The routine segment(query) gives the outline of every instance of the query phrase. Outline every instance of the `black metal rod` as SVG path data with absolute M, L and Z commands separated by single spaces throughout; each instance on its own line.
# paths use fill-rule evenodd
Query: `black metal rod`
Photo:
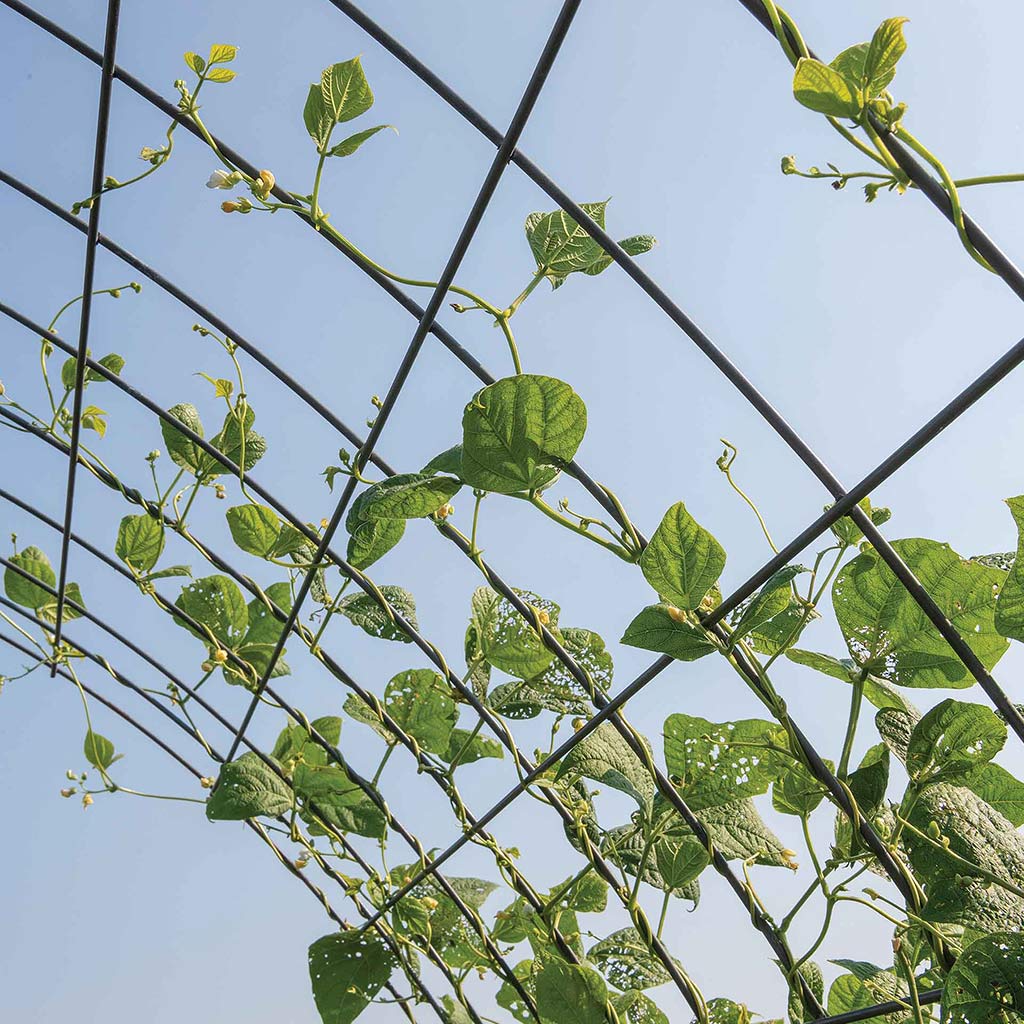
M 97 237 L 99 228 L 100 200 L 105 174 L 105 161 L 120 9 L 120 0 L 108 0 L 104 47 L 96 124 L 91 195 L 84 261 L 83 282 L 74 387 L 71 436 L 71 456 L 69 460 L 64 511 L 65 527 L 61 542 L 54 633 L 54 647 L 60 644 L 67 578 L 70 531 L 74 508 L 76 475 L 86 371 L 85 364 L 90 326 Z M 51 669 L 51 677 L 57 672 L 55 663 Z
M 364 466 L 383 430 L 421 350 L 429 329 L 466 254 L 507 166 L 508 160 L 530 117 L 582 0 L 565 0 L 509 126 L 505 139 L 496 154 L 400 365 L 353 465 L 357 472 Z M 297 617 L 316 576 L 312 569 L 304 578 L 289 614 L 289 620 L 277 642 L 249 705 L 229 754 L 230 759 L 258 706 L 260 696 L 281 654 L 286 636 Z M 318 540 L 311 562 L 317 566 L 326 554 L 358 484 L 354 475 L 349 477 L 325 530 Z

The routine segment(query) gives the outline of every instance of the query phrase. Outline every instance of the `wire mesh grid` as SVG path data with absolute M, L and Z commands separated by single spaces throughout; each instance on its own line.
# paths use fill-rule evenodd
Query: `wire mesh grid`
M 231 734 L 230 750 L 222 757 L 186 722 L 80 642 L 66 641 L 202 745 L 218 764 L 232 759 L 241 745 L 256 754 L 289 785 L 291 780 L 245 735 L 263 693 L 270 695 L 381 808 L 389 823 L 414 852 L 422 868 L 376 907 L 368 908 L 352 895 L 363 928 L 378 927 L 385 914 L 428 878 L 439 884 L 486 945 L 489 954 L 537 1020 L 536 1004 L 489 937 L 476 912 L 448 885 L 440 868 L 468 843 L 488 836 L 486 826 L 599 726 L 609 721 L 652 774 L 658 790 L 712 853 L 713 868 L 729 883 L 785 969 L 793 965 L 773 926 L 747 888 L 712 845 L 708 833 L 620 713 L 627 703 L 673 663 L 662 655 L 613 697 L 607 697 L 513 588 L 484 561 L 478 562 L 489 583 L 532 625 L 593 702 L 595 713 L 537 765 L 517 750 L 507 728 L 449 667 L 442 652 L 394 607 L 388 609 L 394 622 L 424 653 L 520 764 L 520 781 L 481 815 L 460 804 L 461 835 L 443 851 L 430 855 L 328 741 L 268 683 L 289 635 L 310 639 L 299 615 L 315 574 L 308 571 L 291 610 L 283 611 L 251 580 L 207 546 L 210 562 L 255 593 L 284 626 L 241 722 L 234 724 L 142 646 L 74 601 L 65 591 L 72 544 L 131 581 L 132 572 L 73 531 L 76 470 L 87 463 L 78 448 L 86 373 L 94 372 L 179 431 L 233 476 L 242 479 L 315 547 L 314 564 L 337 567 L 373 598 L 388 602 L 375 585 L 330 546 L 356 488 L 355 476 L 345 486 L 325 531 L 319 536 L 249 473 L 106 367 L 87 357 L 96 251 L 105 248 L 225 334 L 357 449 L 356 467 L 372 463 L 390 476 L 397 472 L 374 450 L 428 335 L 432 335 L 486 385 L 495 377 L 435 318 L 507 166 L 512 163 L 590 235 L 685 336 L 710 360 L 836 500 L 700 621 L 711 632 L 765 582 L 843 517 L 850 517 L 960 659 L 1019 739 L 1024 740 L 1024 717 L 858 503 L 895 473 L 1024 361 L 1024 339 L 1013 346 L 856 484 L 846 489 L 786 420 L 673 299 L 564 191 L 516 146 L 583 0 L 565 0 L 510 125 L 503 134 L 409 50 L 348 0 L 328 0 L 497 148 L 491 165 L 435 289 L 424 308 L 370 267 L 356 265 L 417 320 L 416 329 L 368 435 L 363 437 L 225 320 L 100 231 L 100 199 L 94 200 L 85 225 L 49 198 L 0 168 L 0 181 L 86 236 L 78 343 L 74 347 L 3 301 L 0 313 L 77 359 L 70 443 L 60 442 L 8 409 L 0 409 L 4 420 L 60 451 L 68 460 L 64 522 L 57 521 L 2 487 L 0 496 L 58 533 L 61 541 L 57 587 L 47 587 L 6 558 L 0 564 L 47 590 L 55 601 L 54 647 L 60 643 L 69 607 L 186 692 Z M 201 135 L 189 117 L 115 62 L 120 0 L 108 0 L 104 48 L 101 53 L 19 0 L 0 2 L 99 67 L 100 80 L 91 193 L 101 194 L 113 83 L 117 81 L 194 134 Z M 795 736 L 816 778 L 825 786 L 906 900 L 914 897 L 898 864 L 809 740 L 798 728 Z M 412 737 L 329 655 L 317 648 L 314 654 L 363 701 L 441 789 L 446 787 Z M 902 171 L 948 220 L 953 214 L 946 191 L 894 137 L 886 140 Z M 1024 276 L 975 222 L 964 216 L 969 240 L 1015 294 L 1024 300 Z M 805 1004 L 822 1024 L 846 1024 L 906 1008 L 902 1001 L 889 1001 L 828 1017 L 802 976 L 797 975 Z M 87 694 L 114 712 L 198 779 L 202 774 L 185 757 L 109 698 L 86 686 Z M 293 865 L 258 822 L 245 822 L 321 903 L 339 926 L 350 927 L 331 907 L 327 896 Z M 609 494 L 574 462 L 566 469 L 621 526 L 626 526 Z M 699 999 L 666 949 L 651 935 L 654 951 L 694 1010 Z M 111 479 L 127 499 L 174 528 L 175 519 Z M 761 0 L 738 0 L 768 32 L 777 33 Z M 422 978 L 416 978 L 418 993 L 444 1022 L 449 1017 Z M 224 141 L 213 140 L 233 163 L 255 176 L 256 168 Z M 527 881 L 518 876 L 515 888 L 539 911 L 545 907 Z M 618 878 L 596 850 L 588 851 L 598 871 L 615 887 Z M 201 634 L 205 628 L 180 609 L 167 603 L 164 610 Z M 555 939 L 568 962 L 580 962 L 569 943 L 554 930 Z M 15 638 L 0 636 L 5 643 L 32 659 L 40 656 Z M 468 555 L 465 539 L 442 524 L 439 531 Z M 451 970 L 435 950 L 431 961 L 451 981 Z M 940 989 L 920 993 L 921 1004 L 939 1001 Z M 323 861 L 325 876 L 345 887 L 345 880 Z M 4 608 L 32 620 L 18 605 L 0 597 Z M 344 845 L 370 876 L 374 871 L 349 844 Z M 54 658 L 50 672 L 70 677 Z M 479 1024 L 479 1013 L 467 1001 L 464 1009 Z M 756 672 L 746 665 L 747 674 L 756 687 Z

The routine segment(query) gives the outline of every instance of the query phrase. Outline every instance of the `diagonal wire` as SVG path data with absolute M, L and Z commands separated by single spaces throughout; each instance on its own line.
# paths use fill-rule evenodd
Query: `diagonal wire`
M 201 772 L 169 744 L 117 704 L 79 680 L 63 667 L 57 673 L 80 688 L 90 697 L 116 714 L 198 779 L 203 777 Z M 170 719 L 180 728 L 202 745 L 216 762 L 222 760 L 193 728 L 169 711 L 150 694 L 117 671 L 101 656 L 93 655 L 80 648 L 92 660 L 102 667 L 121 685 L 131 690 Z M 347 924 L 330 906 L 324 893 L 315 886 L 265 833 L 259 824 L 247 818 L 245 823 L 271 847 L 280 862 L 316 896 L 330 918 L 343 929 Z M 317 865 L 334 881 L 344 888 L 363 918 L 369 913 L 354 894 L 349 894 L 347 881 L 321 858 L 316 858 Z M 411 977 L 423 997 L 431 1006 L 443 1024 L 449 1024 L 450 1019 L 417 973 Z M 40 654 L 17 640 L 0 633 L 0 640 L 43 664 Z M 374 870 L 342 836 L 341 841 L 348 854 L 372 877 Z M 246 745 L 285 781 L 284 775 L 271 759 L 248 741 Z M 381 928 L 378 933 L 397 955 L 397 945 L 385 929 Z M 471 1004 L 468 1008 L 476 1024 L 483 1024 Z M 389 982 L 385 987 L 397 999 L 403 998 Z M 449 972 L 448 979 L 458 991 L 454 976 Z M 278 820 L 287 827 L 288 819 L 281 815 Z M 232 726 L 220 719 L 232 733 Z
M 83 291 L 80 313 L 80 323 L 75 371 L 70 458 L 67 477 L 64 518 L 65 524 L 61 545 L 54 632 L 54 649 L 60 645 L 68 565 L 69 538 L 74 508 L 77 461 L 76 455 L 79 449 L 85 376 L 85 363 L 90 325 L 97 239 L 99 227 L 100 195 L 103 186 L 105 160 L 120 8 L 120 0 L 108 0 L 104 47 L 96 126 L 91 194 L 93 198 L 90 206 L 84 262 Z M 51 678 L 56 672 L 56 661 L 51 667 Z
M 504 141 L 497 152 L 445 267 L 426 307 L 405 355 L 364 444 L 352 462 L 357 474 L 369 457 L 386 423 L 426 338 L 429 327 L 435 318 L 500 181 L 512 152 L 533 110 L 582 0 L 565 0 L 512 120 Z M 289 621 L 273 651 L 229 753 L 230 760 L 259 703 L 259 698 L 281 653 L 284 639 L 298 615 L 315 577 L 313 570 L 305 577 L 292 607 Z M 354 474 L 348 480 L 327 527 L 317 543 L 316 551 L 310 560 L 315 566 L 322 561 L 357 485 L 357 478 Z

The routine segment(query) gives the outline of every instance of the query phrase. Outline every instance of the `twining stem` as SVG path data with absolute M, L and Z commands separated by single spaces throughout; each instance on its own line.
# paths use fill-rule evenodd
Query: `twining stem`
M 517 494 L 512 496 L 528 501 L 550 519 L 611 552 L 626 562 L 635 563 L 638 557 L 621 545 L 607 540 L 592 533 L 583 526 L 564 515 L 545 502 L 538 491 L 532 491 L 527 494 Z
M 861 708 L 865 681 L 868 675 L 868 670 L 864 668 L 853 682 L 853 691 L 851 697 L 849 716 L 840 759 L 837 769 L 837 777 L 844 782 L 848 776 L 848 769 Z

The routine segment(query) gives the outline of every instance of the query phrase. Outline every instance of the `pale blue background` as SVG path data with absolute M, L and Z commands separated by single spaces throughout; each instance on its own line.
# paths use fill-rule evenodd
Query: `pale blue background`
M 857 192 L 781 176 L 778 159 L 860 166 L 826 125 L 791 101 L 788 69 L 774 42 L 736 2 L 662 3 L 591 0 L 580 14 L 523 139 L 523 149 L 581 201 L 613 196 L 608 225 L 616 236 L 653 231 L 661 244 L 643 263 L 786 415 L 844 482 L 859 478 L 1023 333 L 1024 310 L 1002 283 L 969 261 L 946 222 L 918 194 L 865 206 Z M 66 767 L 81 767 L 82 710 L 69 687 L 38 673 L 2 693 L 0 753 L 7 836 L 1 847 L 0 1019 L 35 1022 L 312 1024 L 316 1019 L 306 979 L 305 946 L 328 928 L 321 911 L 241 826 L 208 824 L 196 806 L 104 798 L 87 812 L 57 796 Z M 119 62 L 172 99 L 183 51 L 225 41 L 240 45 L 236 83 L 206 88 L 204 115 L 215 131 L 293 190 L 307 191 L 315 159 L 300 119 L 306 89 L 324 65 L 361 53 L 378 102 L 366 121 L 399 127 L 328 170 L 323 203 L 337 225 L 377 258 L 407 275 L 439 274 L 493 154 L 493 147 L 329 4 L 125 3 L 122 16 Z M 728 548 L 727 589 L 741 582 L 769 553 L 751 518 L 714 466 L 723 434 L 742 447 L 736 475 L 760 503 L 778 541 L 788 540 L 820 511 L 826 493 L 720 375 L 619 270 L 571 281 L 556 296 L 541 288 L 515 319 L 526 368 L 569 379 L 588 403 L 590 424 L 580 461 L 617 491 L 645 531 L 680 497 Z M 291 217 L 224 217 L 203 185 L 215 162 L 183 130 L 172 163 L 143 184 L 105 201 L 101 229 L 200 297 L 360 429 L 373 393 L 384 394 L 415 323 L 351 265 Z M 908 14 L 910 51 L 895 83 L 913 128 L 961 177 L 1024 167 L 1016 74 L 1024 13 L 1018 4 L 868 0 L 855 5 L 801 3 L 792 10 L 811 44 L 828 56 L 865 37 L 884 16 Z M 1015 532 L 1000 499 L 1024 491 L 1020 374 L 1008 380 L 874 497 L 895 510 L 886 535 L 945 539 L 964 554 L 1012 548 Z M 89 190 L 97 91 L 97 69 L 16 15 L 0 9 L 5 87 L 0 116 L 2 165 L 66 206 Z M 500 126 L 509 120 L 558 8 L 555 3 L 367 2 L 364 7 Z M 562 603 L 564 624 L 591 626 L 612 641 L 650 594 L 639 574 L 510 502 L 489 501 L 481 540 L 499 572 Z M 225 359 L 190 330 L 194 316 L 149 284 L 140 296 L 97 300 L 91 348 L 126 355 L 125 376 L 164 403 L 196 401 L 210 426 L 221 414 L 195 369 L 226 376 Z M 709 873 L 697 913 L 673 909 L 667 938 L 708 996 L 729 995 L 770 1016 L 784 1011 L 781 979 L 726 885 Z M 39 322 L 81 289 L 82 236 L 8 190 L 1 191 L 0 294 Z M 257 472 L 309 520 L 330 514 L 331 499 L 318 475 L 340 443 L 294 398 L 247 360 L 248 391 L 271 449 Z M 400 468 L 414 468 L 457 439 L 461 409 L 478 383 L 434 340 L 428 340 L 379 447 Z M 375 568 L 375 579 L 414 591 L 424 632 L 457 658 L 475 572 L 424 524 L 411 524 L 408 541 Z M 508 170 L 458 279 L 505 303 L 528 281 L 532 262 L 520 227 L 527 213 L 553 205 L 513 167 Z M 674 709 L 720 718 L 761 711 L 724 664 L 711 660 L 667 672 L 630 706 L 630 718 L 657 740 L 663 716 Z M 91 607 L 141 638 L 177 669 L 195 678 L 200 646 L 77 549 L 70 566 Z M 525 874 L 548 886 L 577 868 L 552 814 L 523 800 L 496 823 L 498 839 L 522 847 Z M 798 719 L 827 754 L 837 755 L 847 700 L 841 686 L 783 662 L 775 674 Z M 161 445 L 157 424 L 109 387 L 93 386 L 88 398 L 110 411 L 111 432 L 99 449 L 131 482 L 146 483 L 145 452 Z M 63 508 L 65 462 L 39 444 L 3 433 L 4 483 L 57 517 Z M 381 783 L 393 810 L 433 846 L 456 834 L 443 799 L 396 754 Z M 137 149 L 160 144 L 165 119 L 120 85 L 115 86 L 108 172 L 124 179 L 139 168 Z M 101 709 L 96 724 L 127 755 L 117 768 L 126 786 L 198 795 L 181 770 Z M 341 620 L 328 633 L 335 656 L 378 693 L 395 670 L 425 664 L 411 648 L 373 642 Z M 1022 186 L 969 191 L 966 205 L 1014 256 L 1024 222 Z M 0 326 L 0 374 L 12 396 L 39 405 L 35 342 L 30 334 L 8 321 Z M 863 911 L 844 911 L 824 955 L 887 960 L 888 933 Z M 125 506 L 83 474 L 75 528 L 109 548 Z M 293 677 L 281 686 L 314 715 L 337 711 L 344 695 L 292 649 Z M 446 324 L 496 373 L 509 372 L 500 337 L 484 320 L 444 313 Z M 515 780 L 508 760 L 465 768 L 462 785 L 470 806 L 481 810 Z M 104 4 L 46 1 L 43 11 L 101 48 Z M 780 917 L 809 874 L 755 869 L 759 889 Z M 143 686 L 162 680 L 93 629 L 75 625 L 71 635 L 92 643 Z M 57 555 L 56 535 L 3 504 L 0 527 Z M 231 553 L 221 505 L 208 498 L 195 515 L 199 534 Z M 356 764 L 372 773 L 380 744 L 350 723 L 341 742 Z M 101 251 L 96 285 L 123 284 L 136 275 Z M 612 645 L 622 686 L 649 656 Z M 452 873 L 489 873 L 488 860 L 471 847 L 452 864 Z M 843 653 L 828 622 L 806 635 L 806 646 Z M 1016 651 L 1000 665 L 999 681 L 1022 700 Z M 251 735 L 271 743 L 282 720 L 262 710 Z M 667 987 L 656 993 L 675 1021 L 689 1015 Z M 237 720 L 244 694 L 211 689 Z M 797 947 L 811 940 L 819 922 L 811 912 L 796 930 Z M 91 666 L 83 677 L 119 699 L 118 687 Z M 212 773 L 183 735 L 155 726 Z M 170 542 L 165 561 L 195 561 L 185 545 Z M 264 567 L 233 551 L 231 560 L 269 582 Z M 604 935 L 626 922 L 618 910 L 596 925 Z M 366 1020 L 398 1020 L 393 1006 L 368 1012 Z M 793 821 L 771 821 L 799 849 Z M 825 849 L 832 823 L 824 813 L 817 832 Z M 466 524 L 470 501 L 459 497 L 457 522 Z M 5 653 L 0 668 L 11 675 L 20 659 Z

